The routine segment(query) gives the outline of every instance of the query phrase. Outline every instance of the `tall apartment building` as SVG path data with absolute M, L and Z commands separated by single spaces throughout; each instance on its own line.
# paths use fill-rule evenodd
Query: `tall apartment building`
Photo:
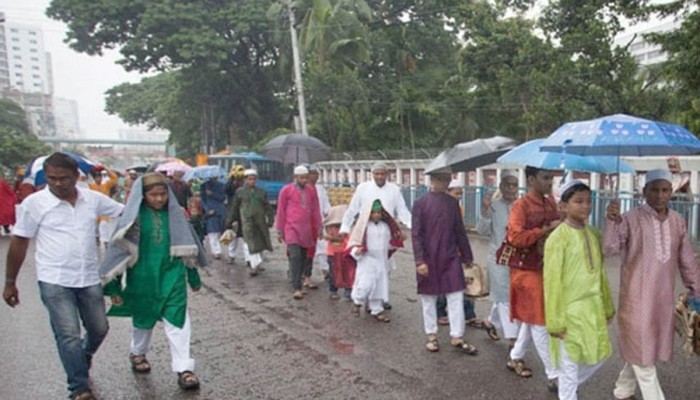
M 679 28 L 682 22 L 670 17 L 663 19 L 651 20 L 628 27 L 625 31 L 616 37 L 614 43 L 621 47 L 629 45 L 629 52 L 635 59 L 640 67 L 652 66 L 666 61 L 669 58 L 660 45 L 654 44 L 647 41 L 643 36 L 650 33 L 662 33 L 671 31 Z
M 42 30 L 37 27 L 20 25 L 7 21 L 5 13 L 0 12 L 0 97 L 9 99 L 17 103 L 25 110 L 31 131 L 38 136 L 54 136 L 56 132 L 53 111 L 53 86 L 51 62 L 50 54 L 45 51 Z

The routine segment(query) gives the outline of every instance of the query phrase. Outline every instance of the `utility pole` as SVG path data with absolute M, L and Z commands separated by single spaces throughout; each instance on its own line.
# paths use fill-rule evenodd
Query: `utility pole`
M 292 45 L 293 60 L 294 64 L 295 82 L 298 100 L 299 115 L 301 124 L 301 130 L 303 135 L 308 135 L 305 108 L 305 102 L 304 98 L 300 59 L 297 38 L 297 33 L 295 27 L 295 18 L 292 5 L 292 0 L 287 0 L 288 12 L 290 24 L 290 29 Z

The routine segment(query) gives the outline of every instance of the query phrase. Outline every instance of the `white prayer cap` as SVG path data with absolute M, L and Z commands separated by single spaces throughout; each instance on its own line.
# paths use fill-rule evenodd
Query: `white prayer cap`
M 449 183 L 448 190 L 454 189 L 456 188 L 460 188 L 463 186 L 462 183 L 459 182 L 459 180 L 455 179 Z
M 380 161 L 373 163 L 371 170 L 372 172 L 379 171 L 386 171 L 389 169 L 388 168 L 387 164 L 381 161 Z
M 250 176 L 252 175 L 257 176 L 258 174 L 256 170 L 254 169 L 247 169 L 245 170 L 244 171 L 244 176 Z
M 294 175 L 304 175 L 308 174 L 309 171 L 307 167 L 303 165 L 300 165 L 294 168 Z
M 664 169 L 654 169 L 646 173 L 645 181 L 645 185 L 657 180 L 665 180 L 672 184 L 672 174 L 668 170 Z
M 137 174 L 137 171 L 133 169 L 131 169 L 127 171 L 129 174 Z
M 510 177 L 519 178 L 518 174 L 516 170 L 507 169 L 503 169 L 502 171 L 501 169 L 501 180 L 507 177 Z
M 577 186 L 587 186 L 586 183 L 581 180 L 577 179 L 572 179 L 570 180 L 566 180 L 568 181 L 562 183 L 559 188 L 559 197 L 562 198 L 567 191 Z

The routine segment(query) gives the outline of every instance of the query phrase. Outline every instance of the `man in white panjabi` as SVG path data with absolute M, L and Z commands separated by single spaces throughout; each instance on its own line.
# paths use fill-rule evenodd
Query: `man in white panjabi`
M 495 254 L 505 238 L 509 218 L 510 210 L 518 192 L 518 178 L 515 171 L 503 170 L 501 174 L 501 180 L 499 186 L 501 196 L 496 199 L 486 196 L 483 202 L 481 214 L 476 227 L 478 234 L 490 237 L 487 261 L 487 267 L 490 289 L 490 297 L 493 304 L 489 319 L 494 325 L 502 329 L 504 337 L 514 344 L 518 334 L 519 324 L 510 319 L 510 271 L 508 266 L 497 264 Z
M 407 228 L 411 230 L 412 217 L 399 188 L 395 183 L 387 182 L 388 170 L 387 165 L 383 162 L 377 162 L 372 167 L 372 172 L 373 180 L 359 184 L 356 188 L 347 210 L 344 216 L 340 231 L 341 234 L 348 234 L 352 227 L 354 219 L 360 212 L 366 204 L 374 202 L 374 200 L 380 200 L 383 207 L 390 215 Z M 393 259 L 388 265 L 391 271 L 394 267 Z M 387 302 L 383 307 L 389 310 L 392 306 Z M 407 236 L 404 234 L 401 240 L 406 240 Z
M 308 184 L 315 188 L 319 204 L 321 215 L 321 220 L 325 219 L 331 206 L 327 192 L 323 185 L 318 183 L 319 175 L 319 168 L 313 164 L 308 167 L 309 171 L 308 178 Z M 314 262 L 324 274 L 328 274 L 329 266 L 326 252 L 327 242 L 321 235 L 317 241 L 316 248 L 314 255 Z

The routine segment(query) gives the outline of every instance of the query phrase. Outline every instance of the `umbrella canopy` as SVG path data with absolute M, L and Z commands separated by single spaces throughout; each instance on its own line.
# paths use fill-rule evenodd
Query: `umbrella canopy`
M 515 140 L 501 136 L 497 136 L 489 138 L 483 139 L 478 139 L 468 142 L 458 144 L 453 147 L 442 152 L 429 164 L 425 171 L 426 173 L 437 172 L 451 172 L 470 171 L 482 166 L 496 162 L 497 158 L 516 146 L 517 142 Z
M 155 167 L 155 171 L 163 173 L 169 176 L 173 175 L 174 171 L 180 171 L 185 173 L 192 169 L 192 167 L 185 163 L 175 162 L 167 162 L 159 164 Z
M 216 177 L 220 179 L 226 179 L 227 175 L 226 171 L 218 165 L 208 165 L 202 166 L 195 167 L 186 172 L 182 179 L 186 181 L 197 178 L 204 179 L 209 179 L 213 177 Z
M 497 162 L 505 164 L 514 164 L 534 167 L 552 170 L 568 170 L 604 173 L 609 174 L 618 172 L 618 158 L 614 156 L 581 156 L 573 154 L 549 152 L 539 151 L 544 139 L 535 139 L 522 144 L 509 151 L 498 158 Z M 624 161 L 620 161 L 619 172 L 630 173 L 635 173 L 634 168 Z
M 569 154 L 592 155 L 635 156 L 658 155 L 688 155 L 700 153 L 700 140 L 693 134 L 681 126 L 677 125 L 654 121 L 622 114 L 617 114 L 590 120 L 566 123 L 545 139 L 540 148 L 543 151 L 564 152 Z
M 137 172 L 138 173 L 144 173 L 148 170 L 148 166 L 144 165 L 133 165 L 131 166 L 126 168 L 125 171 L 133 170 Z
M 330 158 L 330 148 L 320 140 L 314 137 L 295 133 L 296 134 L 287 134 L 278 136 L 272 139 L 262 147 L 262 152 L 264 156 L 286 163 L 300 164 L 301 163 L 314 163 L 320 161 L 326 160 Z
M 25 171 L 24 180 L 29 183 L 35 186 L 41 186 L 46 184 L 46 180 L 44 175 L 43 164 L 48 155 L 38 157 L 28 164 Z M 62 152 L 68 155 L 75 160 L 78 164 L 79 171 L 84 175 L 88 175 L 93 167 L 97 166 L 97 163 L 93 162 L 82 156 L 71 152 Z

